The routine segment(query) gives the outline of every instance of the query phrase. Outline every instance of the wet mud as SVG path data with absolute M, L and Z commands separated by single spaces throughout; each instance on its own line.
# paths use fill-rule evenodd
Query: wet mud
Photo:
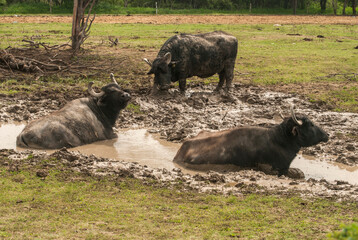
M 45 178 L 50 170 L 52 168 L 61 166 L 72 171 L 98 177 L 111 176 L 115 178 L 128 177 L 143 180 L 145 184 L 167 187 L 169 188 L 180 185 L 183 190 L 193 191 L 194 190 L 198 192 L 240 196 L 253 193 L 271 194 L 292 196 L 297 195 L 307 199 L 314 198 L 323 198 L 332 199 L 338 201 L 358 201 L 358 186 L 350 184 L 344 181 L 337 181 L 331 182 L 324 180 L 316 180 L 311 178 L 307 180 L 294 180 L 283 176 L 279 178 L 274 176 L 264 174 L 263 172 L 251 170 L 243 170 L 235 172 L 220 172 L 210 171 L 205 174 L 191 174 L 183 172 L 180 168 L 174 168 L 169 170 L 165 168 L 153 168 L 137 163 L 98 157 L 93 155 L 86 155 L 65 149 L 58 150 L 50 154 L 42 152 L 26 150 L 21 152 L 3 149 L 0 152 L 0 164 L 10 171 L 19 171 L 27 168 L 38 169 L 36 173 L 38 177 Z M 49 162 L 47 159 L 56 159 L 57 163 Z
M 149 147 L 138 145 L 134 152 L 139 151 L 142 146 L 145 151 L 151 151 L 150 144 L 159 138 L 177 145 L 203 130 L 215 131 L 233 128 L 240 126 L 264 126 L 269 127 L 282 122 L 281 115 L 290 116 L 289 109 L 290 104 L 294 104 L 296 113 L 306 114 L 309 118 L 322 127 L 330 136 L 329 142 L 312 147 L 302 149 L 301 156 L 305 156 L 302 161 L 294 161 L 292 166 L 306 171 L 306 179 L 295 180 L 284 177 L 271 176 L 259 171 L 249 170 L 218 172 L 213 169 L 201 174 L 193 173 L 187 174 L 175 166 L 153 166 L 143 163 L 129 163 L 130 159 L 123 159 L 119 160 L 110 156 L 105 157 L 92 155 L 88 157 L 75 152 L 64 150 L 56 153 L 61 154 L 65 151 L 68 156 L 79 156 L 76 162 L 78 170 L 82 172 L 81 167 L 94 172 L 113 174 L 117 166 L 129 169 L 134 166 L 140 172 L 146 172 L 152 177 L 161 181 L 179 181 L 187 183 L 188 187 L 204 191 L 217 191 L 225 193 L 233 192 L 238 195 L 246 189 L 256 192 L 272 191 L 285 194 L 293 191 L 306 196 L 320 197 L 349 198 L 357 199 L 358 191 L 354 174 L 350 175 L 358 165 L 358 126 L 358 114 L 352 113 L 339 113 L 330 111 L 326 106 L 311 102 L 299 95 L 276 92 L 259 87 L 240 84 L 235 84 L 230 95 L 223 93 L 213 94 L 214 86 L 194 83 L 190 85 L 185 96 L 180 94 L 176 87 L 155 97 L 142 92 L 132 92 L 132 98 L 130 106 L 122 112 L 116 124 L 117 130 L 124 129 L 148 129 L 147 134 L 155 134 L 155 138 L 149 135 L 143 139 L 149 143 Z M 0 98 L 0 121 L 2 125 L 20 121 L 24 123 L 48 114 L 50 112 L 60 108 L 66 101 L 63 96 L 58 98 L 51 98 L 30 96 L 26 99 L 6 97 Z M 319 172 L 308 172 L 305 162 L 319 164 L 325 168 L 337 168 L 345 171 L 348 179 L 335 181 L 335 177 L 323 172 L 322 167 Z M 134 146 L 125 145 L 125 136 L 121 135 L 119 139 L 123 136 L 122 143 L 114 141 L 109 145 L 119 144 L 119 155 Z M 99 152 L 109 152 L 104 145 L 99 147 Z M 17 158 L 25 153 L 20 152 L 12 153 Z M 13 147 L 1 144 L 1 149 Z M 159 163 L 162 156 L 154 156 L 153 159 L 158 158 Z M 9 154 L 4 149 L 3 154 Z M 138 178 L 144 178 L 139 173 Z

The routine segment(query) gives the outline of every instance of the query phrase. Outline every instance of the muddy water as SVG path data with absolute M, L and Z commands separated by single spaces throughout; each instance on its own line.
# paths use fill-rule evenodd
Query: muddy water
M 13 123 L 11 124 L 7 124 L 1 125 L 0 123 L 0 149 L 15 149 L 16 147 L 16 138 L 17 136 L 22 130 L 25 126 L 24 124 L 18 123 Z
M 98 157 L 108 158 L 140 163 L 142 165 L 146 165 L 153 168 L 165 168 L 170 170 L 178 166 L 171 162 L 181 144 L 164 141 L 154 134 L 150 134 L 146 129 L 131 129 L 129 130 L 119 130 L 117 139 L 102 141 L 78 147 L 71 149 L 88 155 L 93 154 Z M 342 181 L 346 181 L 352 184 L 358 184 L 358 167 L 352 167 L 342 164 L 329 162 L 312 158 L 304 155 L 298 155 L 292 163 L 291 167 L 300 168 L 305 174 L 306 178 L 323 179 L 330 181 L 338 180 Z M 16 149 L 16 137 L 24 127 L 24 124 L 6 124 L 0 126 L 0 148 Z M 189 173 L 195 173 L 195 171 L 185 171 Z
M 180 146 L 180 144 L 168 142 L 152 134 L 148 133 L 146 129 L 133 129 L 129 130 L 122 130 L 118 132 L 118 139 L 102 141 L 74 148 L 73 149 L 85 154 L 93 154 L 102 157 L 122 160 L 130 162 L 135 162 L 155 168 L 164 168 L 171 169 L 175 168 L 172 160 Z
M 346 165 L 339 163 L 335 163 L 320 161 L 309 156 L 302 155 L 298 155 L 292 163 L 291 166 L 292 167 L 301 169 L 305 174 L 305 178 L 321 179 L 325 179 L 328 181 L 332 181 L 337 180 L 344 181 L 348 182 L 352 184 L 358 184 L 358 167 L 354 167 Z

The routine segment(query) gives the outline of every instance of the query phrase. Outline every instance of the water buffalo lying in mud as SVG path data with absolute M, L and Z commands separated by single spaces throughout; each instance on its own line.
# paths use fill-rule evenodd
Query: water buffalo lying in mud
M 161 48 L 156 58 L 152 63 L 144 57 L 144 59 L 151 67 L 149 74 L 155 74 L 154 81 L 153 92 L 157 91 L 158 87 L 162 90 L 167 90 L 170 86 L 171 82 L 175 82 L 179 81 L 179 88 L 184 93 L 186 86 L 186 78 L 194 76 L 198 76 L 202 78 L 206 78 L 218 73 L 220 79 L 218 84 L 216 90 L 220 90 L 226 80 L 226 91 L 230 89 L 233 78 L 233 74 L 237 52 L 238 44 L 237 39 L 233 36 L 221 31 L 214 32 L 194 35 L 186 34 L 176 35 L 168 39 Z
M 326 132 L 316 125 L 305 116 L 301 115 L 296 117 L 291 107 L 291 117 L 285 118 L 281 124 L 270 128 L 258 127 L 242 127 L 231 130 L 216 132 L 202 132 L 197 136 L 185 142 L 178 151 L 173 161 L 183 166 L 205 164 L 231 164 L 246 167 L 258 167 L 259 164 L 269 164 L 279 175 L 287 175 L 291 163 L 301 148 L 315 145 L 320 142 L 328 142 L 328 136 Z
M 29 123 L 19 135 L 16 142 L 18 146 L 23 147 L 50 149 L 56 149 L 64 147 L 73 147 L 101 140 L 116 138 L 117 137 L 112 128 L 119 115 L 120 111 L 126 107 L 128 102 L 131 98 L 129 94 L 121 89 L 115 80 L 113 74 L 111 76 L 113 82 L 101 88 L 101 92 L 97 93 L 92 89 L 93 82 L 89 83 L 88 87 L 88 91 L 91 97 L 77 99 L 68 103 L 61 109 L 47 116 Z

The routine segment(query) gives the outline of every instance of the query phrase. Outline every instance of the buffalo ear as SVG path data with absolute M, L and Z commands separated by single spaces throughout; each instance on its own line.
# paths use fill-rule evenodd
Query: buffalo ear
M 171 67 L 175 68 L 176 64 L 180 62 L 178 61 L 171 61 L 169 65 Z
M 299 134 L 299 127 L 298 126 L 294 126 L 292 129 L 292 135 L 295 136 Z
M 167 65 L 168 65 L 172 62 L 171 61 L 172 56 L 170 52 L 168 52 L 164 55 L 163 60 L 166 64 Z

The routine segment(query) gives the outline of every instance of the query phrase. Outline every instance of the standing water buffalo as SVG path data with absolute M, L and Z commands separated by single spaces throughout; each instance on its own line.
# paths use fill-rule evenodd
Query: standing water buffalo
M 28 124 L 17 138 L 17 145 L 21 147 L 52 149 L 56 149 L 64 147 L 73 147 L 101 140 L 116 138 L 117 137 L 112 128 L 119 115 L 120 111 L 125 108 L 131 97 L 127 92 L 121 90 L 114 78 L 113 74 L 111 74 L 112 83 L 102 87 L 101 92 L 97 93 L 92 89 L 93 81 L 88 84 L 88 91 L 91 97 L 77 99 L 68 103 L 61 109 L 51 114 Z
M 233 78 L 233 74 L 237 52 L 238 44 L 237 39 L 233 36 L 221 31 L 213 32 L 195 35 L 185 34 L 176 35 L 168 39 L 161 48 L 156 58 L 152 63 L 144 57 L 144 59 L 151 67 L 149 74 L 155 74 L 154 81 L 153 92 L 156 92 L 158 87 L 162 90 L 168 89 L 171 82 L 179 81 L 179 88 L 184 93 L 186 86 L 186 78 L 194 76 L 198 76 L 202 78 L 206 78 L 218 73 L 219 75 L 219 81 L 216 90 L 220 90 L 226 80 L 226 91 L 230 89 Z
M 291 107 L 291 117 L 287 118 L 280 124 L 272 128 L 254 127 L 244 127 L 218 132 L 203 132 L 194 138 L 183 143 L 176 155 L 173 161 L 184 166 L 188 164 L 232 164 L 244 167 L 256 167 L 260 164 L 267 164 L 272 166 L 272 170 L 278 171 L 278 175 L 286 175 L 291 163 L 301 148 L 315 145 L 322 141 L 327 143 L 328 137 L 326 132 L 316 125 L 305 116 L 296 116 Z

